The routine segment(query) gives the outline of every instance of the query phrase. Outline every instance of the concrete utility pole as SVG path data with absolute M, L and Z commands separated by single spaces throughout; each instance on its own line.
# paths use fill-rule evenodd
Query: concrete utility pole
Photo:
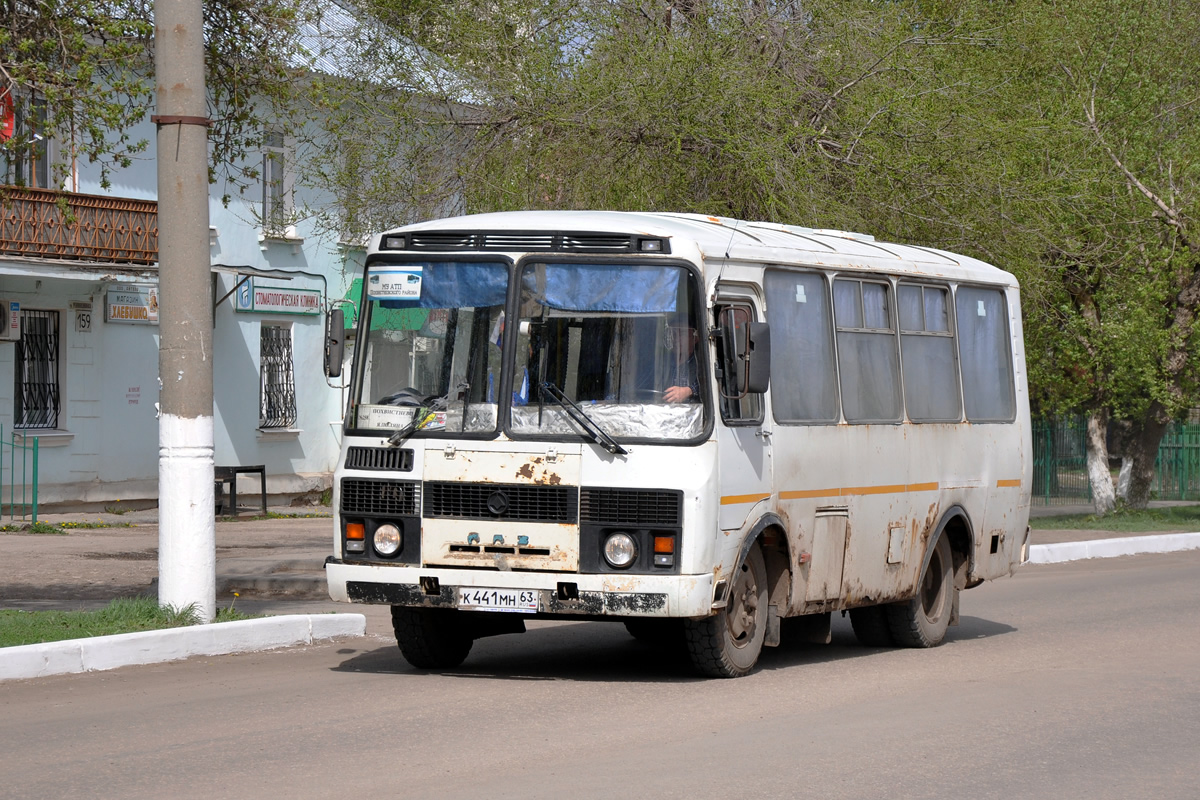
M 204 70 L 202 0 L 155 0 L 155 63 L 157 87 L 157 186 L 158 192 L 160 337 L 159 354 L 160 404 L 159 435 L 159 602 L 179 609 L 193 604 L 204 622 L 215 617 L 215 539 L 213 429 L 212 310 L 208 232 L 207 109 Z

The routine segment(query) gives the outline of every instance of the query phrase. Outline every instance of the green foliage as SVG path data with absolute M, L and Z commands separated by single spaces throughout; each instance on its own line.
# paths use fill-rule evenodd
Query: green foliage
M 0 647 L 177 627 L 197 624 L 196 610 L 191 607 L 180 610 L 159 606 L 154 597 L 116 598 L 107 607 L 94 611 L 30 611 L 0 610 Z
M 27 533 L 40 534 L 65 534 L 65 531 L 52 524 L 41 521 L 38 521 L 23 527 L 23 531 Z
M 12 96 L 23 124 L 16 136 L 0 144 L 0 154 L 14 161 L 46 157 L 43 140 L 50 137 L 64 144 L 53 164 L 51 186 L 61 185 L 70 172 L 73 157 L 100 165 L 102 186 L 108 187 L 113 170 L 129 167 L 148 147 L 147 138 L 135 138 L 132 129 L 147 118 L 155 106 L 153 45 L 153 3 L 145 0 L 48 0 L 35 4 L 16 2 L 0 4 L 0 93 Z M 291 84 L 306 56 L 298 38 L 299 24 L 312 16 L 315 8 L 298 0 L 214 0 L 203 4 L 210 127 L 211 176 L 224 175 L 239 185 L 256 176 L 243 165 L 248 154 L 260 147 L 264 110 L 282 115 L 297 96 Z
M 1039 517 L 1030 521 L 1034 530 L 1099 530 L 1129 532 L 1182 531 L 1192 531 L 1200 529 L 1200 506 L 1191 505 L 1148 509 L 1134 509 L 1120 505 L 1116 511 L 1102 516 L 1089 515 L 1068 515 Z

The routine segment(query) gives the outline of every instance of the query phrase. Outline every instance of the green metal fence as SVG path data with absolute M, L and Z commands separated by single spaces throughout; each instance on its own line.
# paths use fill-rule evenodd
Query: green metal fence
M 1166 432 L 1161 442 L 1156 461 L 1156 476 L 1153 490 L 1159 500 L 1200 500 L 1200 424 L 1173 424 Z
M 14 519 L 19 509 L 21 519 L 31 515 L 33 524 L 37 522 L 38 508 L 38 440 L 35 436 L 31 439 L 14 432 L 5 438 L 3 426 L 0 426 L 0 517 L 7 507 L 9 519 Z M 4 504 L 4 490 L 7 486 L 8 502 Z M 18 487 L 20 495 L 17 499 Z
M 1091 503 L 1091 493 L 1086 471 L 1086 417 L 1073 416 L 1033 420 L 1032 428 L 1033 448 L 1033 504 L 1038 505 L 1062 505 Z M 1156 462 L 1156 477 L 1152 489 L 1153 500 L 1200 500 L 1200 424 L 1171 423 L 1161 442 Z
M 1033 503 L 1039 505 L 1059 505 L 1091 503 L 1091 493 L 1086 471 L 1086 417 L 1059 417 L 1033 420 L 1032 427 L 1033 451 Z

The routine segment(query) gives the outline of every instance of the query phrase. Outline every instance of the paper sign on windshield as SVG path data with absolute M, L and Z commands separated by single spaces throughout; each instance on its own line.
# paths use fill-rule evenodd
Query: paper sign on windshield
M 369 300 L 415 300 L 421 297 L 422 266 L 380 266 L 370 269 L 367 276 L 367 294 Z

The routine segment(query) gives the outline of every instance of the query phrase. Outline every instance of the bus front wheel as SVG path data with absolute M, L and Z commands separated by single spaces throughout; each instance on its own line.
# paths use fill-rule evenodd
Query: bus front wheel
M 455 611 L 438 609 L 414 608 L 393 605 L 391 611 L 394 631 L 401 654 L 411 665 L 420 669 L 444 669 L 456 667 L 465 660 L 473 645 L 473 637 Z
M 890 630 L 897 644 L 908 647 L 927 648 L 939 645 L 944 639 L 952 613 L 955 588 L 953 576 L 953 556 L 948 537 L 941 534 L 936 543 L 920 579 L 917 595 L 908 601 L 886 606 Z
M 754 544 L 733 579 L 726 605 L 714 616 L 699 620 L 689 620 L 684 623 L 688 650 L 692 663 L 700 673 L 713 677 L 738 677 L 748 674 L 755 666 L 761 653 L 766 632 L 768 604 L 766 567 L 760 548 Z

